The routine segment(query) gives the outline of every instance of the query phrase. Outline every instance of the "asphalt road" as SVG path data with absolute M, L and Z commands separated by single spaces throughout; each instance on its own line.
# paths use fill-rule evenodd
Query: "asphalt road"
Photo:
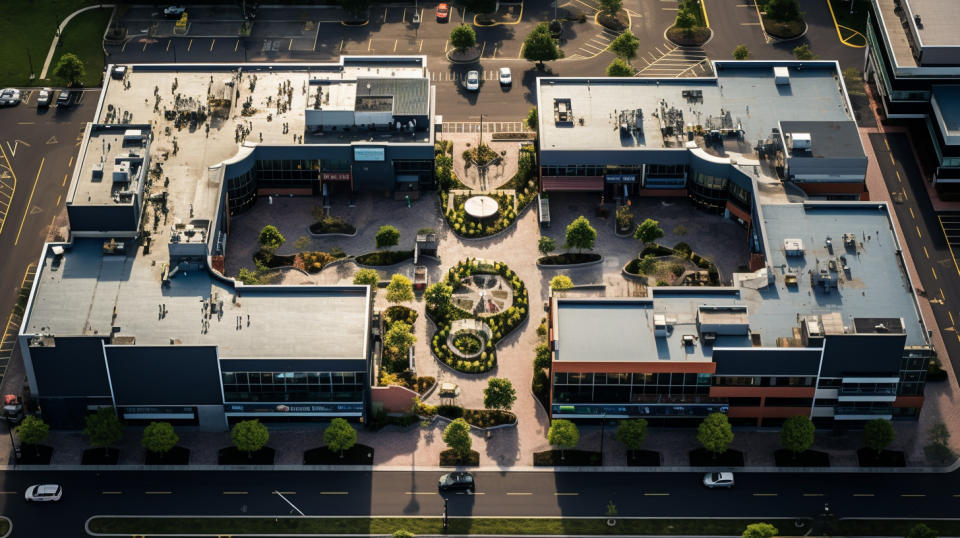
M 826 501 L 839 517 L 953 517 L 960 506 L 960 491 L 955 474 L 844 474 L 814 473 L 772 474 L 736 473 L 737 486 L 730 490 L 709 490 L 700 486 L 700 473 L 610 473 L 476 472 L 477 494 L 446 493 L 451 516 L 600 516 L 609 500 L 615 501 L 621 516 L 784 517 L 809 517 L 819 512 Z M 243 472 L 221 471 L 195 472 L 141 472 L 109 471 L 98 474 L 91 472 L 6 472 L 0 484 L 2 513 L 14 520 L 14 536 L 83 536 L 83 522 L 95 514 L 134 515 L 288 515 L 290 508 L 272 491 L 280 491 L 306 515 L 439 516 L 443 500 L 435 483 L 440 472 Z M 64 487 L 63 501 L 54 505 L 30 504 L 22 499 L 23 490 L 30 484 L 56 482 Z

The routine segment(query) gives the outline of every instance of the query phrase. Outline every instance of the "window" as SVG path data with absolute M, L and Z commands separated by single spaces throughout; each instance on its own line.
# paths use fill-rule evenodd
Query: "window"
M 222 376 L 225 401 L 299 402 L 354 401 L 362 401 L 366 381 L 363 373 L 355 372 L 332 373 L 328 372 L 224 372 Z M 339 379 L 338 383 L 332 384 L 330 379 Z

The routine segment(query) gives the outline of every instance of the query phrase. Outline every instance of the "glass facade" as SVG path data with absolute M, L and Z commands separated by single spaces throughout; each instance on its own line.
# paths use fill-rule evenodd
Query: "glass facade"
M 814 377 L 782 376 L 715 376 L 713 383 L 717 386 L 742 386 L 765 387 L 812 387 L 814 384 Z
M 362 402 L 367 376 L 362 372 L 222 372 L 225 402 Z
M 712 374 L 670 373 L 644 374 L 640 373 L 568 373 L 556 372 L 553 381 L 553 403 L 611 403 L 620 402 L 643 403 L 665 403 L 704 402 L 715 401 L 708 397 Z

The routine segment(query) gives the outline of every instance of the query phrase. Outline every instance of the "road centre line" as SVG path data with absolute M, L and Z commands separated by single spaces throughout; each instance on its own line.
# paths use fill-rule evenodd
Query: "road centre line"
M 404 493 L 407 495 L 437 495 L 437 492 L 417 491 L 409 491 Z
M 226 495 L 246 495 L 249 493 L 246 491 L 224 491 L 223 494 Z
M 752 496 L 757 497 L 774 497 L 779 495 L 776 493 L 753 493 Z
M 349 492 L 345 491 L 323 491 L 319 493 L 322 495 L 349 495 Z
M 644 493 L 644 496 L 670 496 L 670 493 Z
M 272 494 L 290 495 L 294 495 L 298 492 L 294 491 L 273 491 Z
M 803 496 L 806 497 L 821 497 L 825 495 L 826 494 L 820 493 L 804 493 Z
M 557 492 L 556 491 L 555 496 L 578 496 L 579 494 L 580 493 L 572 492 Z
M 511 496 L 529 496 L 533 494 L 530 492 L 507 492 L 506 495 Z
M 851 496 L 855 497 L 872 497 L 876 496 L 872 493 L 856 493 Z
M 102 491 L 101 494 L 104 495 L 119 495 L 124 493 L 121 491 Z
M 919 498 L 926 497 L 926 494 L 900 494 L 900 497 Z
M 145 494 L 150 495 L 168 495 L 172 494 L 172 491 L 146 491 Z

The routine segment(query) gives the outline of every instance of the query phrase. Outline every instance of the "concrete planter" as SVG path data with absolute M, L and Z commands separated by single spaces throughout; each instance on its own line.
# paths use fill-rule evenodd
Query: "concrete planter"
M 541 264 L 537 262 L 537 267 L 541 269 L 565 269 L 585 267 L 599 264 L 604 261 L 602 255 L 601 258 L 597 260 L 586 262 L 571 264 Z

